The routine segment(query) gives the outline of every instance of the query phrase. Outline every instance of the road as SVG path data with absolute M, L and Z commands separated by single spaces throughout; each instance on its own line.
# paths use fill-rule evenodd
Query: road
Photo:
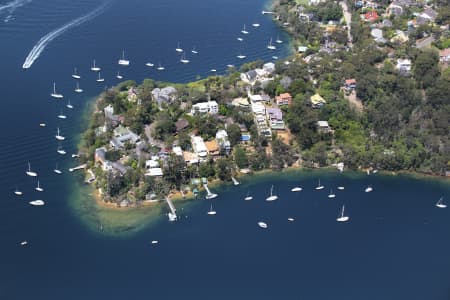
M 352 42 L 353 40 L 351 34 L 351 18 L 352 16 L 350 11 L 349 13 L 347 2 L 345 1 L 341 1 L 340 4 L 343 10 L 343 15 L 346 22 L 347 27 L 348 43 L 349 47 L 353 48 L 353 44 Z

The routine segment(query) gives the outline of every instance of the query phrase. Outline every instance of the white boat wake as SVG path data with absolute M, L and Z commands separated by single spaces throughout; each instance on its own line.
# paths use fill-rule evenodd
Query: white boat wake
M 13 14 L 15 10 L 22 6 L 26 5 L 26 4 L 31 2 L 33 0 L 14 0 L 10 2 L 0 6 L 0 13 L 2 13 L 4 11 L 8 11 L 8 15 L 4 18 L 4 22 L 7 22 L 13 18 Z
M 87 21 L 88 21 L 98 16 L 105 11 L 108 2 L 104 2 L 102 5 L 89 13 L 81 17 L 77 18 L 57 29 L 47 34 L 41 38 L 38 42 L 32 49 L 26 58 L 23 64 L 22 68 L 26 69 L 30 68 L 35 61 L 40 55 L 44 50 L 47 45 L 53 40 L 68 30 L 72 28 L 80 25 Z

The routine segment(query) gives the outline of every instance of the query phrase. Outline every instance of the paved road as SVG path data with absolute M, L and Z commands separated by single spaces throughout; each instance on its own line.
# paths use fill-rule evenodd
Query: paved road
M 346 1 L 341 1 L 340 4 L 343 10 L 343 15 L 347 25 L 348 43 L 351 48 L 353 46 L 352 42 L 353 40 L 351 34 L 351 18 L 352 16 L 348 9 L 348 6 Z

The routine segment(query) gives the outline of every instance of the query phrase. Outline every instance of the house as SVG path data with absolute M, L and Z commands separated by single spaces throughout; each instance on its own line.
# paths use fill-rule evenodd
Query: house
M 251 108 L 253 113 L 257 115 L 264 115 L 265 113 L 265 107 L 262 103 L 258 102 L 255 102 L 251 104 Z
M 388 19 L 384 19 L 381 24 L 381 27 L 384 28 L 389 28 L 393 26 L 393 25 L 392 21 Z
M 118 115 L 114 115 L 114 109 L 112 105 L 110 104 L 104 108 L 105 119 L 105 123 L 106 121 L 110 121 L 114 127 L 115 126 L 116 126 L 124 121 L 124 119 L 122 116 Z
M 400 73 L 407 74 L 411 71 L 411 65 L 412 67 L 411 60 L 409 59 L 397 59 L 396 69 L 398 69 Z
M 136 102 L 138 99 L 137 92 L 136 94 L 136 89 L 134 87 L 130 87 L 128 90 L 127 96 L 127 100 L 130 102 Z
M 160 165 L 159 166 L 159 161 L 157 160 L 157 156 L 156 159 L 151 159 L 146 161 L 145 164 L 146 169 L 154 168 L 158 168 Z
M 198 156 L 201 159 L 199 160 L 206 159 L 208 153 L 208 149 L 207 149 L 202 137 L 198 136 L 191 136 L 191 143 L 194 151 Z
M 390 42 L 395 42 L 404 43 L 408 41 L 409 39 L 408 35 L 404 31 L 398 30 L 395 31 L 395 36 L 391 38 Z
M 279 106 L 286 105 L 291 105 L 292 101 L 292 96 L 288 93 L 283 93 L 278 96 L 277 96 L 275 100 L 276 100 L 276 104 Z
M 370 11 L 364 14 L 363 17 L 366 22 L 372 22 L 372 23 L 378 20 L 379 16 L 377 12 L 378 11 L 373 10 L 371 11 Z
M 385 43 L 386 41 L 383 36 L 383 32 L 382 30 L 377 28 L 373 28 L 371 31 L 371 36 L 374 38 L 375 42 L 380 43 Z
M 128 168 L 121 163 L 119 162 L 111 162 L 111 165 L 114 170 L 118 172 L 122 175 L 126 174 L 126 173 L 128 170 Z
M 447 49 L 444 49 L 439 52 L 440 62 L 443 63 L 450 63 L 450 48 L 445 48 Z
M 248 110 L 250 107 L 250 103 L 249 103 L 247 98 L 236 98 L 232 100 L 232 105 L 239 108 L 246 110 Z
M 114 148 L 118 149 L 123 148 L 125 143 L 128 142 L 134 144 L 136 144 L 139 140 L 140 139 L 138 135 L 133 132 L 129 129 L 124 127 L 120 125 L 114 129 L 113 133 L 113 137 L 110 141 L 110 143 Z
M 298 48 L 298 52 L 301 53 L 305 53 L 308 49 L 308 47 L 306 46 L 299 46 Z
M 231 146 L 230 142 L 228 138 L 228 135 L 226 131 L 222 129 L 221 129 L 217 131 L 216 136 L 216 140 L 222 152 L 228 154 L 231 152 Z
M 285 128 L 285 124 L 283 120 L 282 111 L 278 108 L 267 108 L 266 111 L 267 119 L 269 123 L 270 128 L 276 130 L 284 130 Z
M 271 73 L 275 72 L 275 64 L 271 62 L 270 62 L 263 64 L 263 69 L 266 73 L 267 74 L 273 74 Z
M 318 121 L 317 124 L 317 129 L 319 133 L 329 133 L 333 131 L 329 125 L 328 121 Z
M 416 23 L 417 25 L 421 25 L 434 22 L 437 16 L 437 12 L 435 11 L 431 8 L 426 8 L 423 12 L 418 15 L 416 19 Z
M 189 123 L 186 119 L 182 118 L 179 118 L 175 124 L 176 128 L 176 132 L 178 133 L 189 127 Z
M 356 88 L 356 79 L 352 78 L 353 79 L 347 79 L 345 80 L 345 84 L 344 86 L 345 90 L 350 91 L 348 90 L 352 90 Z
M 173 87 L 172 86 L 168 86 L 163 88 L 162 89 L 158 88 L 153 89 L 151 93 L 152 93 L 153 98 L 158 104 L 160 106 L 164 103 L 169 103 L 175 100 L 177 94 L 177 90 Z
M 387 7 L 386 12 L 388 16 L 392 16 L 390 15 L 398 16 L 403 15 L 405 11 L 404 10 L 403 5 L 397 1 L 394 1 Z
M 192 106 L 191 113 L 192 115 L 208 113 L 211 114 L 217 114 L 218 112 L 218 105 L 216 101 L 210 101 L 206 102 L 203 102 L 197 103 Z
M 196 164 L 199 163 L 199 158 L 197 154 L 192 152 L 186 151 L 183 152 L 183 157 L 185 161 L 188 165 Z
M 147 176 L 156 177 L 163 176 L 163 172 L 162 168 L 156 167 L 154 168 L 149 168 L 144 175 Z
M 100 147 L 102 148 L 98 148 L 95 150 L 94 161 L 96 162 L 100 162 L 98 163 L 102 164 L 107 161 L 106 156 L 106 148 L 104 147 Z
M 172 148 L 173 153 L 178 156 L 183 156 L 183 152 L 181 147 L 177 146 L 176 146 Z
M 220 154 L 220 150 L 219 145 L 216 140 L 213 140 L 205 142 L 205 145 L 207 149 L 209 155 L 212 156 L 218 156 Z
M 324 104 L 325 106 L 326 102 L 325 99 L 320 96 L 320 95 L 316 93 L 315 95 L 311 96 L 310 100 L 313 108 L 321 108 Z
M 254 70 L 250 70 L 250 71 L 243 73 L 241 73 L 240 77 L 242 81 L 243 81 L 250 84 L 254 84 L 258 79 L 258 75 L 256 71 Z

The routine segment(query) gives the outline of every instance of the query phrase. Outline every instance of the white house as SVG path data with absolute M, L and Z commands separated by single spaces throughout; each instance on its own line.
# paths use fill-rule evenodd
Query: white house
M 183 156 L 183 152 L 181 147 L 178 146 L 174 146 L 176 147 L 172 147 L 174 148 L 172 149 L 175 155 L 179 156 Z
M 219 107 L 216 101 L 207 101 L 209 102 L 205 102 L 197 103 L 192 106 L 191 113 L 193 115 L 200 113 L 203 114 L 203 113 L 216 114 L 218 113 L 218 109 Z
M 201 136 L 191 136 L 191 142 L 194 152 L 198 155 L 200 159 L 203 159 L 207 157 L 208 151 L 206 146 Z
M 396 69 L 400 70 L 399 71 L 408 73 L 412 70 L 411 69 L 412 64 L 410 59 L 397 59 L 397 62 Z

